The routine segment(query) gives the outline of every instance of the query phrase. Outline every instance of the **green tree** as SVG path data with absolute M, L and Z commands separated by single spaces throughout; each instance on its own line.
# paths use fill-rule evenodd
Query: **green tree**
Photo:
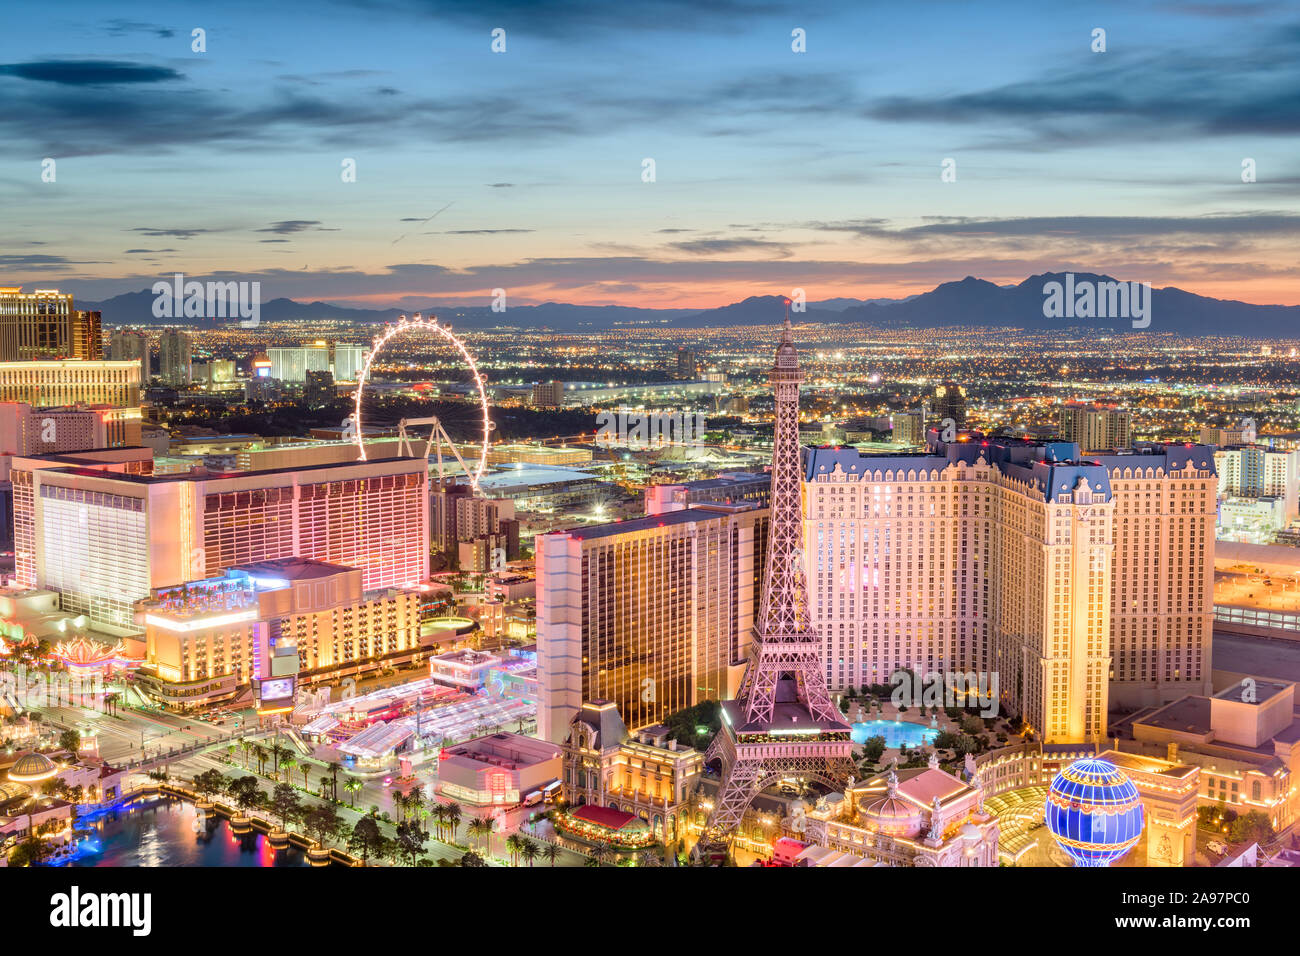
M 81 740 L 81 735 L 76 729 L 68 729 L 61 732 L 59 736 L 59 746 L 65 750 L 71 751 L 74 755 L 79 752 Z
M 363 786 L 360 780 L 354 777 L 349 777 L 344 784 L 344 789 L 349 795 L 349 805 L 355 807 L 355 795 L 361 791 Z
M 1274 830 L 1267 815 L 1257 810 L 1252 810 L 1232 821 L 1229 827 L 1229 840 L 1234 843 L 1248 843 L 1269 844 L 1274 838 Z
M 279 819 L 281 830 L 287 830 L 289 820 L 297 817 L 301 810 L 301 803 L 297 793 L 289 783 L 277 783 L 271 795 L 270 808 Z
M 878 762 L 883 755 L 886 748 L 886 740 L 884 736 L 876 735 L 868 738 L 863 744 L 862 751 L 863 759 L 873 764 Z
M 38 866 L 46 860 L 52 852 L 49 842 L 34 835 L 30 835 L 17 844 L 10 853 L 8 860 L 10 866 L 25 867 Z
M 304 817 L 304 825 L 308 833 L 324 847 L 330 839 L 335 839 L 339 835 L 342 825 L 342 821 L 334 807 L 328 804 L 317 804 L 307 811 Z
M 542 855 L 547 859 L 550 866 L 553 867 L 560 851 L 558 846 L 552 843 L 548 843 L 541 850 Z
M 260 806 L 263 801 L 263 794 L 256 778 L 252 776 L 244 776 L 229 782 L 226 787 L 226 791 L 239 810 L 243 811 Z
M 417 856 L 422 855 L 427 837 L 423 830 L 416 823 L 408 821 L 398 825 L 396 841 L 401 852 L 407 855 L 411 866 L 415 866 Z
M 363 865 L 367 865 L 369 858 L 373 855 L 377 855 L 382 851 L 385 840 L 374 818 L 366 816 L 360 819 L 353 827 L 348 843 L 349 852 L 359 852 Z
M 195 789 L 202 797 L 204 801 L 208 801 L 212 795 L 222 792 L 226 785 L 224 774 L 214 768 L 210 768 L 193 777 L 193 784 Z

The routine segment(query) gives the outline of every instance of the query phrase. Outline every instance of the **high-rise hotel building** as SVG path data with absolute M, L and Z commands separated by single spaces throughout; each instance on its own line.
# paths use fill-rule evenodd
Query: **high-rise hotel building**
M 215 576 L 234 566 L 295 556 L 361 570 L 361 586 L 367 590 L 416 584 L 428 577 L 428 510 L 427 463 L 422 459 L 401 458 L 219 476 L 124 474 L 92 467 L 70 467 L 57 460 L 15 457 L 13 467 L 16 578 L 20 585 L 58 591 L 65 611 L 85 614 L 93 621 L 119 626 L 132 625 L 134 603 L 149 597 L 151 590 Z
M 400 588 L 364 589 L 360 570 L 317 561 L 290 558 L 237 566 L 218 576 L 156 590 L 137 607 L 146 633 L 146 658 L 138 676 L 143 687 L 156 698 L 170 704 L 194 705 L 232 697 L 239 686 L 274 675 L 268 666 L 274 653 L 296 653 L 300 684 L 332 679 L 411 660 L 421 655 L 420 591 Z
M 71 406 L 80 404 L 89 406 L 107 405 L 119 408 L 136 408 L 140 407 L 141 365 L 135 361 L 97 361 L 66 360 L 62 361 L 0 361 L 0 402 L 22 402 L 35 407 Z
M 870 456 L 851 449 L 805 448 L 805 551 L 815 622 L 825 641 L 827 678 L 832 689 L 887 683 L 895 670 L 996 674 L 1004 708 L 1021 715 L 1048 742 L 1091 742 L 1104 737 L 1109 700 L 1137 705 L 1206 691 L 1210 675 L 1215 474 L 1212 450 L 1205 446 L 1145 446 L 1131 453 L 1081 457 L 1074 443 L 971 439 L 942 443 L 932 431 L 930 451 L 922 455 Z
M 1284 517 L 1289 522 L 1300 513 L 1300 450 L 1280 451 L 1258 445 L 1251 444 L 1217 448 L 1215 452 L 1215 460 L 1218 472 L 1218 497 L 1260 498 L 1273 497 L 1282 499 Z
M 181 330 L 170 329 L 161 333 L 159 338 L 160 376 L 164 382 L 170 385 L 184 387 L 191 383 L 193 375 L 192 363 L 193 351 L 193 342 L 191 334 Z
M 1058 422 L 1059 437 L 1064 441 L 1077 443 L 1084 453 L 1127 449 L 1132 445 L 1131 428 L 1131 416 L 1129 412 L 1114 405 L 1089 404 L 1077 402 L 1068 402 L 1060 407 Z
M 706 700 L 730 699 L 738 689 L 758 604 L 768 517 L 767 509 L 748 504 L 713 504 L 627 521 L 540 535 L 536 537 L 539 703 L 539 735 L 554 743 L 563 743 L 571 720 L 587 700 L 614 702 L 628 727 L 639 728 L 661 722 L 667 715 Z
M 0 287 L 0 362 L 63 359 L 98 360 L 103 358 L 100 312 L 75 310 L 72 295 L 54 290 L 37 289 L 25 294 L 20 287 Z
M 116 330 L 109 337 L 109 359 L 123 361 L 137 361 L 141 368 L 140 383 L 146 386 L 151 378 L 149 338 L 144 331 Z

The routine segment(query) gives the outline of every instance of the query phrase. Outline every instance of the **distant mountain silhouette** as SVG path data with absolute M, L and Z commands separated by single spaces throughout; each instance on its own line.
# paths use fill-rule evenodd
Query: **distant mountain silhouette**
M 911 328 L 960 327 L 995 327 L 1039 329 L 1094 327 L 1115 330 L 1133 330 L 1132 318 L 1122 316 L 1101 318 L 1051 318 L 1044 315 L 1047 283 L 1066 284 L 1066 273 L 1047 273 L 1030 277 L 1015 286 L 1000 287 L 992 283 L 969 276 L 960 281 L 945 283 L 908 301 L 885 305 L 870 304 L 845 309 L 840 315 L 841 320 L 872 326 Z M 1192 335 L 1237 335 L 1267 337 L 1282 337 L 1300 335 L 1300 306 L 1259 305 L 1204 297 L 1172 287 L 1151 290 L 1150 330 Z M 1097 283 L 1118 281 L 1111 277 L 1092 273 L 1072 273 L 1076 289 L 1084 282 Z
M 1052 318 L 1043 314 L 1048 282 L 1067 283 L 1064 272 L 1031 276 L 1019 284 L 1002 286 L 970 276 L 905 299 L 833 299 L 809 303 L 795 320 L 849 323 L 866 327 L 901 328 L 972 327 L 1043 329 L 1092 327 L 1110 330 L 1132 330 L 1132 320 L 1127 316 Z M 382 324 L 416 311 L 437 315 L 450 324 L 471 328 L 506 327 L 564 330 L 596 329 L 641 325 L 659 328 L 700 328 L 762 325 L 780 322 L 785 312 L 784 295 L 753 296 L 715 309 L 660 309 L 619 306 L 585 306 L 551 302 L 533 306 L 511 306 L 502 314 L 485 307 L 427 305 L 422 309 L 356 309 L 319 302 L 301 303 L 285 298 L 270 299 L 261 306 L 262 320 L 325 319 Z M 1260 305 L 1205 297 L 1172 287 L 1152 290 L 1149 329 L 1189 335 L 1300 336 L 1300 306 Z M 78 307 L 102 311 L 105 325 L 167 325 L 181 322 L 153 317 L 154 294 L 148 290 L 120 295 L 102 302 L 78 302 Z M 1074 272 L 1074 285 L 1118 281 L 1108 276 Z

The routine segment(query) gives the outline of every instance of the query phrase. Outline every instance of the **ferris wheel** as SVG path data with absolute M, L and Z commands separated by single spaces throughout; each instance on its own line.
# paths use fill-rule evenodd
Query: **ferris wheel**
M 417 312 L 409 319 L 404 314 L 373 340 L 373 345 L 358 376 L 351 427 L 354 432 L 360 461 L 366 460 L 362 423 L 362 407 L 365 387 L 369 379 L 372 364 L 376 357 L 393 338 L 415 331 L 434 332 L 454 348 L 471 371 L 481 413 L 482 431 L 477 460 L 473 465 L 467 464 L 455 442 L 451 439 L 438 417 L 403 418 L 399 424 L 399 452 L 415 456 L 415 443 L 407 430 L 409 426 L 431 426 L 431 431 L 425 443 L 424 457 L 436 456 L 439 480 L 444 478 L 443 448 L 449 449 L 463 470 L 476 495 L 480 493 L 479 482 L 485 472 L 492 431 L 496 425 L 491 421 L 484 380 L 473 357 L 462 340 L 453 334 L 449 328 L 440 324 L 436 316 L 425 318 Z

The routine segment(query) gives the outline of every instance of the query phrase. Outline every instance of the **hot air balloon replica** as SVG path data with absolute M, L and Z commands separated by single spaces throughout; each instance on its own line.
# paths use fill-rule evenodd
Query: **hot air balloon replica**
M 1111 762 L 1095 757 L 1078 759 L 1056 774 L 1051 784 L 1045 806 L 1046 824 L 1060 847 L 1081 867 L 1106 867 L 1125 855 L 1139 840 L 1144 824 L 1144 809 L 1138 792 L 1133 782 Z

